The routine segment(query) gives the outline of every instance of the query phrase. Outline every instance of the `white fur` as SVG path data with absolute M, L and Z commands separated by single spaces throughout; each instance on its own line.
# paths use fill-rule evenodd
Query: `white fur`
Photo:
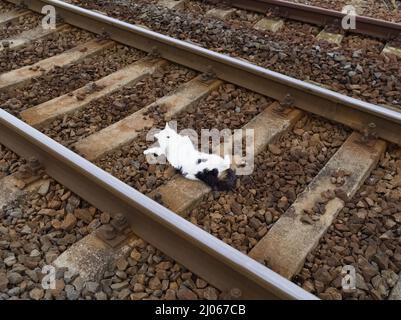
M 198 180 L 195 175 L 205 169 L 213 170 L 217 169 L 220 175 L 221 173 L 230 168 L 231 161 L 229 156 L 227 155 L 223 158 L 214 154 L 209 154 L 197 151 L 193 145 L 192 142 L 188 136 L 181 136 L 173 129 L 169 127 L 167 122 L 165 129 L 164 129 L 154 136 L 158 141 L 159 147 L 150 148 L 144 151 L 144 155 L 155 154 L 158 156 L 165 155 L 169 163 L 176 169 L 180 169 L 185 177 L 192 180 Z M 202 161 L 198 163 L 200 158 Z

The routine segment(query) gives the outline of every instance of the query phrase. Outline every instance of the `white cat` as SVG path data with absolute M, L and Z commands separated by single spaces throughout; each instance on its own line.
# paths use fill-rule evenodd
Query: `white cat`
M 164 129 L 154 136 L 159 142 L 159 147 L 150 148 L 144 151 L 144 155 L 155 154 L 156 156 L 165 155 L 169 163 L 185 177 L 191 180 L 200 180 L 206 183 L 214 190 L 229 190 L 234 186 L 236 179 L 234 171 L 230 169 L 231 159 L 227 154 L 224 158 L 214 154 L 209 154 L 197 151 L 193 145 L 191 139 L 187 136 L 181 136 L 173 129 L 167 123 Z M 221 174 L 227 170 L 227 175 L 225 179 L 221 179 Z

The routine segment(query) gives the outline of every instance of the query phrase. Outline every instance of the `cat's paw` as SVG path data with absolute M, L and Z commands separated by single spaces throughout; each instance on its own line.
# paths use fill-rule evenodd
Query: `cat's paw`
M 144 151 L 145 156 L 146 155 L 150 155 L 149 154 L 156 156 L 154 157 L 158 157 L 159 155 L 159 153 L 154 149 L 148 149 Z

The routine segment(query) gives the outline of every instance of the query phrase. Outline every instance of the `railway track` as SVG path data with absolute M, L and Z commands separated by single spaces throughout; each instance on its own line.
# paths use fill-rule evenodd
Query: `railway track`
M 315 38 L 320 41 L 332 43 L 338 45 L 342 44 L 344 37 L 354 34 L 380 39 L 385 45 L 382 52 L 400 55 L 400 34 L 401 28 L 398 22 L 384 20 L 362 15 L 365 6 L 370 6 L 370 10 L 373 10 L 372 6 L 379 5 L 376 3 L 360 3 L 356 1 L 349 3 L 343 3 L 342 8 L 351 5 L 355 10 L 355 26 L 351 27 L 347 27 L 347 14 L 338 10 L 307 4 L 299 3 L 295 1 L 265 0 L 250 1 L 244 0 L 226 1 L 220 4 L 213 1 L 181 1 L 181 7 L 185 7 L 204 10 L 205 15 L 220 18 L 224 20 L 243 21 L 249 24 L 254 29 L 262 31 L 275 33 L 281 31 L 287 22 L 296 21 L 319 27 L 320 29 Z M 236 12 L 234 8 L 244 9 L 245 11 Z M 177 4 L 175 8 L 181 8 Z M 338 8 L 338 3 L 334 8 Z M 253 16 L 252 13 L 258 13 Z M 348 44 L 343 43 L 344 46 Z
M 109 286 L 118 292 L 118 298 L 215 298 L 219 297 L 244 298 L 314 299 L 307 291 L 326 299 L 339 298 L 388 298 L 392 287 L 396 288 L 400 269 L 398 237 L 399 151 L 392 143 L 400 144 L 400 115 L 396 109 L 367 103 L 260 67 L 93 12 L 58 1 L 36 1 L 29 2 L 28 9 L 39 13 L 44 4 L 53 4 L 65 23 L 47 34 L 35 33 L 18 45 L 22 48 L 44 41 L 59 45 L 55 55 L 49 51 L 38 58 L 27 49 L 29 60 L 6 66 L 0 78 L 1 126 L 1 144 L 26 159 L 36 158 L 46 173 L 61 184 L 60 200 L 70 190 L 95 207 L 65 216 L 60 213 L 52 227 L 77 219 L 95 227 L 104 226 L 73 241 L 51 262 L 60 269 L 67 268 L 81 279 L 70 286 L 67 298 L 78 297 L 86 282 L 90 282 L 96 298 L 102 298 L 96 276 L 109 274 Z M 241 177 L 233 193 L 214 193 L 204 185 L 186 180 L 166 166 L 148 165 L 142 151 L 149 146 L 145 136 L 151 127 L 158 127 L 171 120 L 177 121 L 179 129 L 192 128 L 199 134 L 203 128 L 254 129 L 255 170 L 252 175 Z M 359 276 L 357 289 L 345 295 L 340 291 L 342 265 L 352 265 Z M 360 237 L 361 247 L 354 253 L 342 243 L 326 256 L 327 243 L 339 242 L 347 236 Z M 377 219 L 373 214 L 378 207 L 386 211 L 386 220 Z M 12 57 L 14 39 L 7 39 L 9 45 L 2 50 Z M 200 277 L 182 272 L 174 259 Z M 9 172 L 10 151 L 5 150 L 3 159 Z M 366 248 L 375 241 L 376 247 L 366 257 Z M 335 124 L 314 116 L 310 112 L 342 124 Z M 64 32 L 80 35 L 65 40 Z M 107 266 L 115 263 L 115 275 Z M 161 257 L 155 247 L 171 258 Z M 95 211 L 89 218 L 82 211 Z M 365 208 L 364 216 L 354 208 Z M 115 218 L 110 223 L 106 212 Z M 358 218 L 359 228 L 355 226 L 355 214 Z M 13 35 L 18 40 L 23 31 Z M 71 30 L 72 26 L 88 31 Z M 8 12 L 8 22 L 14 18 Z M 386 205 L 380 198 L 384 193 Z M 354 194 L 358 202 L 353 204 Z
M 339 11 L 309 5 L 290 1 L 264 0 L 255 1 L 239 0 L 227 1 L 229 5 L 248 10 L 262 13 L 273 12 L 280 17 L 313 24 L 323 27 L 329 26 L 338 30 L 343 29 L 341 24 L 346 14 Z M 356 29 L 349 29 L 348 32 L 360 34 L 375 37 L 386 40 L 392 40 L 400 35 L 401 28 L 399 23 L 387 21 L 365 16 L 357 15 L 355 19 L 356 25 Z M 344 4 L 353 5 L 358 9 L 357 1 Z
M 349 35 L 344 36 L 326 31 L 308 24 L 301 24 L 297 22 L 267 19 L 262 14 L 252 14 L 232 9 L 224 9 L 196 1 L 174 1 L 170 2 L 140 1 L 129 5 L 104 2 L 101 6 L 93 2 L 74 1 L 87 9 L 101 10 L 105 14 L 131 23 L 143 25 L 153 30 L 169 36 L 191 42 L 205 48 L 249 61 L 256 65 L 308 82 L 312 83 L 361 100 L 398 109 L 400 100 L 398 83 L 399 65 L 397 52 L 397 42 L 378 41 L 370 38 Z M 272 89 L 269 94 L 277 94 L 278 90 Z M 202 34 L 198 30 L 205 30 Z

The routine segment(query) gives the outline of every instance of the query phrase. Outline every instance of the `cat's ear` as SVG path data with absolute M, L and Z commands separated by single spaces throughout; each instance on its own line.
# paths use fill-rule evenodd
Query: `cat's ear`
M 169 129 L 169 125 L 167 121 L 165 128 L 165 129 Z

